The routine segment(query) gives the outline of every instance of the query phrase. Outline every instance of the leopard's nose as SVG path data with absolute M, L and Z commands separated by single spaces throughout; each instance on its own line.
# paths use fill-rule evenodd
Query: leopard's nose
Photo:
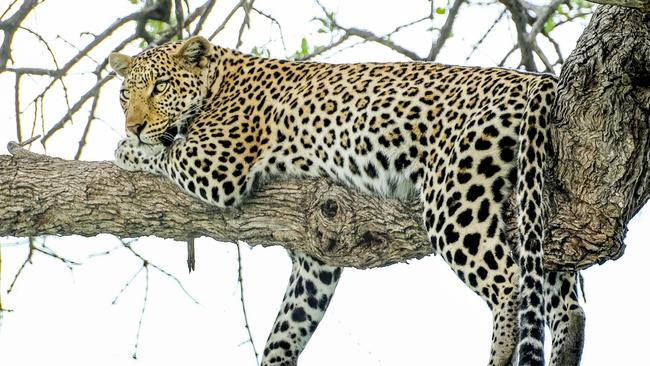
M 137 136 L 139 136 L 146 124 L 146 122 L 141 122 L 139 123 L 131 124 L 126 127 L 127 131 L 128 131 L 136 135 Z

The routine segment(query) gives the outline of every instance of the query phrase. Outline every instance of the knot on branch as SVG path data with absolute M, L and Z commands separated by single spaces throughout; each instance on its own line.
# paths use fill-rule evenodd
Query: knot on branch
M 342 187 L 329 183 L 317 183 L 312 198 L 311 208 L 307 210 L 308 231 L 313 241 L 324 257 L 333 258 L 362 255 L 368 252 L 373 252 L 377 253 L 389 247 L 394 238 L 388 226 L 377 223 L 383 220 L 376 220 L 382 216 L 376 197 L 368 197 L 358 192 L 349 191 Z M 359 201 L 364 203 L 359 205 Z
M 331 199 L 327 199 L 320 207 L 322 212 L 325 216 L 329 218 L 333 218 L 336 216 L 338 209 L 338 205 L 335 200 Z
M 367 247 L 371 247 L 383 245 L 386 245 L 389 240 L 389 236 L 387 233 L 371 231 L 370 230 L 364 232 L 361 236 L 360 241 L 357 242 L 358 245 Z
M 314 195 L 314 209 L 310 210 L 308 214 L 310 217 L 309 222 L 312 226 L 309 231 L 313 233 L 315 241 L 323 252 L 330 255 L 341 250 L 340 241 L 344 241 L 344 245 L 352 241 L 343 239 L 350 232 L 349 227 L 346 231 L 346 227 L 353 221 L 353 214 L 350 207 L 344 204 L 347 193 L 340 187 L 330 184 L 319 184 Z M 347 200 L 349 203 L 350 199 L 348 196 Z

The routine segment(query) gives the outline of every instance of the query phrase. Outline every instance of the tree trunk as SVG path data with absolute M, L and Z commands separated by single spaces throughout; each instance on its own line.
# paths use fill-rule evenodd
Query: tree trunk
M 548 159 L 550 167 L 547 171 L 547 196 L 550 200 L 549 221 L 545 247 L 549 268 L 579 269 L 622 256 L 627 223 L 646 202 L 650 194 L 650 129 L 650 14 L 613 6 L 600 6 L 596 10 L 590 23 L 578 41 L 576 47 L 562 68 L 551 133 L 553 153 Z
M 183 194 L 167 179 L 123 171 L 106 162 L 75 162 L 35 155 L 14 147 L 14 156 L 0 156 L 0 236 L 79 235 L 92 236 L 103 232 L 123 237 L 155 236 L 181 240 L 206 235 L 221 241 L 245 241 L 252 245 L 278 245 L 302 251 L 333 265 L 369 268 L 422 257 L 431 253 L 421 222 L 419 204 L 371 197 L 319 180 L 274 182 L 265 188 L 238 210 L 219 210 Z M 650 16 L 635 10 L 604 6 L 598 8 L 571 56 L 563 67 L 551 131 L 552 143 L 547 172 L 548 224 L 545 261 L 549 270 L 574 270 L 619 257 L 623 251 L 623 239 L 628 221 L 648 199 L 650 141 L 648 128 L 650 99 Z

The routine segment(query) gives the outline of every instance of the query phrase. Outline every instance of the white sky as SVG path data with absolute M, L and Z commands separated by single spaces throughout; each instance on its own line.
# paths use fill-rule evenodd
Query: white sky
M 126 250 L 117 248 L 110 256 L 87 257 L 118 246 L 117 239 L 104 235 L 88 239 L 77 237 L 47 238 L 47 245 L 61 254 L 85 263 L 71 272 L 55 260 L 37 254 L 23 273 L 11 295 L 3 295 L 27 251 L 24 240 L 1 237 L 3 304 L 14 311 L 5 315 L 0 328 L 0 365 L 64 364 L 69 365 L 255 365 L 243 324 L 238 291 L 235 246 L 205 239 L 197 240 L 197 272 L 187 275 L 185 244 L 146 237 L 133 246 L 137 251 L 180 278 L 202 305 L 195 305 L 165 276 L 151 270 L 149 296 L 137 361 L 131 358 L 143 298 L 144 272 L 113 306 L 111 301 L 141 264 Z M 367 272 L 347 268 L 325 318 L 300 360 L 303 366 L 333 365 L 479 365 L 487 363 L 492 320 L 487 306 L 458 280 L 440 258 L 432 257 Z M 650 319 L 644 269 L 650 256 L 647 240 L 650 218 L 644 209 L 629 225 L 626 254 L 619 260 L 585 270 L 587 329 L 583 365 L 640 364 L 645 357 Z M 86 44 L 90 36 L 78 34 L 87 30 L 101 31 L 107 24 L 131 11 L 127 0 L 116 0 L 108 7 L 106 2 L 47 0 L 32 14 L 26 25 L 51 39 L 63 62 L 76 51 L 56 37 L 56 33 L 78 47 Z M 283 294 L 291 266 L 282 248 L 243 248 L 244 278 L 249 318 L 257 350 L 261 353 Z M 319 41 L 315 24 L 309 22 L 316 10 L 311 1 L 284 1 L 258 0 L 256 4 L 282 22 L 287 52 L 282 49 L 276 27 L 256 16 L 253 20 L 253 29 L 247 34 L 243 50 L 268 42 L 274 56 L 281 57 L 298 49 L 303 36 Z M 459 18 L 453 37 L 441 54 L 439 62 L 493 66 L 510 48 L 515 39 L 507 25 L 499 26 L 467 63 L 464 58 L 498 13 L 491 9 L 478 9 Z M 380 35 L 423 15 L 428 5 L 425 1 L 349 1 L 332 0 L 324 3 L 337 12 L 339 23 L 371 29 Z M 122 134 L 123 117 L 117 102 L 118 80 L 110 82 L 88 141 L 91 146 L 82 157 L 89 160 L 111 159 L 115 143 Z M 13 113 L 13 76 L 5 72 L 0 78 L 0 154 L 16 135 Z M 83 114 L 48 143 L 47 154 L 71 158 L 85 122 Z M 48 56 L 32 37 L 24 34 L 14 40 L 16 62 L 21 66 L 47 66 Z M 330 55 L 329 62 L 400 60 L 396 54 L 373 44 Z M 424 55 L 430 42 L 421 36 L 424 25 L 394 37 L 395 41 Z M 83 93 L 86 87 L 73 88 L 93 80 L 82 71 L 94 69 L 94 64 L 87 60 L 76 69 L 77 77 L 68 86 L 73 94 Z M 567 56 L 581 30 L 573 25 L 559 37 Z M 65 108 L 46 102 L 46 125 L 57 122 Z M 238 25 L 218 37 L 214 43 L 233 47 Z M 44 80 L 24 78 L 23 90 L 32 90 Z M 215 12 L 225 13 L 234 1 L 218 1 Z M 92 54 L 98 61 L 110 51 L 110 44 Z M 70 21 L 71 8 L 86 16 L 76 16 Z M 31 99 L 27 97 L 20 102 L 26 109 Z M 0 0 L 0 9 L 4 9 L 9 0 Z

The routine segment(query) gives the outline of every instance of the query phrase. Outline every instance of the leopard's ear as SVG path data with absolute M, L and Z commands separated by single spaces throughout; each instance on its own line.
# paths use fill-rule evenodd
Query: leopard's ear
M 201 36 L 193 36 L 185 41 L 182 45 L 177 54 L 177 57 L 181 58 L 185 64 L 195 67 L 203 67 L 207 65 L 207 57 L 212 47 L 211 43 L 208 40 Z
M 132 57 L 119 53 L 113 53 L 109 54 L 109 63 L 111 67 L 119 76 L 124 77 L 127 75 L 130 70 L 132 62 Z

